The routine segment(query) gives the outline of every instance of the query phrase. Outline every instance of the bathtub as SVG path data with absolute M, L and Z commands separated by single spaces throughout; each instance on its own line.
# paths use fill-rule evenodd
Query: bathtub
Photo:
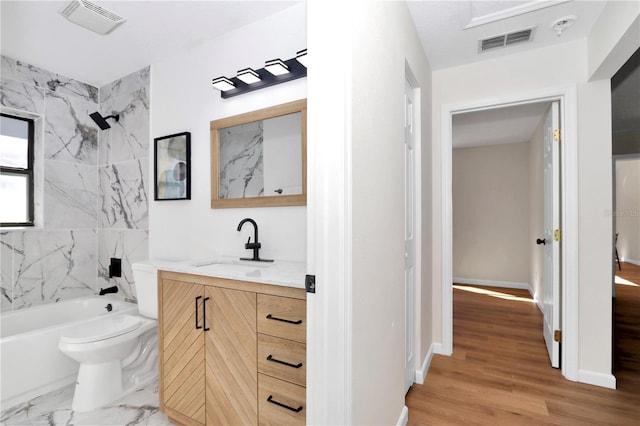
M 120 313 L 137 313 L 137 305 L 119 300 L 109 296 L 91 296 L 2 313 L 0 325 L 0 384 L 1 406 L 3 411 L 13 406 L 53 390 L 75 382 L 79 364 L 59 351 L 58 346 L 61 333 L 67 329 L 95 317 Z M 112 307 L 111 311 L 106 310 L 109 303 Z

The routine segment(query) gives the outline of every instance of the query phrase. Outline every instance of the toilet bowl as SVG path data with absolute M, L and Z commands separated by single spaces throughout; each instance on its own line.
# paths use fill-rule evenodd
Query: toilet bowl
M 75 412 L 85 412 L 94 410 L 112 402 L 157 380 L 158 372 L 157 360 L 158 356 L 157 339 L 157 269 L 148 263 L 132 264 L 135 285 L 138 298 L 138 315 L 120 314 L 106 316 L 89 321 L 68 330 L 60 336 L 59 349 L 80 364 L 72 406 Z

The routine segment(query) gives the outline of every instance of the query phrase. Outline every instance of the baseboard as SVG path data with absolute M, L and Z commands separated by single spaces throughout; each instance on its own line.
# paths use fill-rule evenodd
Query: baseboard
M 459 278 L 453 277 L 453 283 L 476 285 L 507 288 L 522 289 L 526 290 L 534 297 L 532 288 L 529 283 L 515 282 L 500 281 L 492 280 L 485 280 L 469 278 Z
M 398 426 L 406 426 L 408 423 L 408 407 L 406 406 L 404 406 L 401 413 L 399 418 L 396 424 Z
M 448 356 L 451 354 L 444 353 L 442 343 L 433 343 L 431 346 L 432 349 L 433 347 L 433 353 L 436 354 Z
M 585 370 L 578 370 L 578 382 L 589 384 L 593 385 L 612 389 L 616 389 L 616 378 L 611 374 L 606 374 Z
M 640 266 L 640 261 L 638 260 L 623 258 L 621 258 L 620 261 L 622 262 L 629 263 L 633 264 L 637 266 Z
M 415 377 L 415 382 L 418 384 L 424 384 L 425 379 L 431 362 L 434 354 L 434 344 L 431 344 L 427 353 L 420 369 L 416 370 Z

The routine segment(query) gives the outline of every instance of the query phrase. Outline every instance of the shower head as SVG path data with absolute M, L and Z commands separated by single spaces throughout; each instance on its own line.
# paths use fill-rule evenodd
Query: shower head
M 99 112 L 95 112 L 91 114 L 90 115 L 90 116 L 93 120 L 100 128 L 101 130 L 105 130 L 110 128 L 111 127 L 107 121 L 106 120 L 110 118 L 114 118 L 117 123 L 119 120 L 119 114 L 109 115 L 111 116 L 103 117 Z

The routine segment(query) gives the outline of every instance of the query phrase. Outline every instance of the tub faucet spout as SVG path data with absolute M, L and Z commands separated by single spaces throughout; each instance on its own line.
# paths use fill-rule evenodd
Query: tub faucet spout
M 114 286 L 103 289 L 101 288 L 99 292 L 100 297 L 101 296 L 110 293 L 116 293 L 118 292 L 118 288 L 117 286 Z

